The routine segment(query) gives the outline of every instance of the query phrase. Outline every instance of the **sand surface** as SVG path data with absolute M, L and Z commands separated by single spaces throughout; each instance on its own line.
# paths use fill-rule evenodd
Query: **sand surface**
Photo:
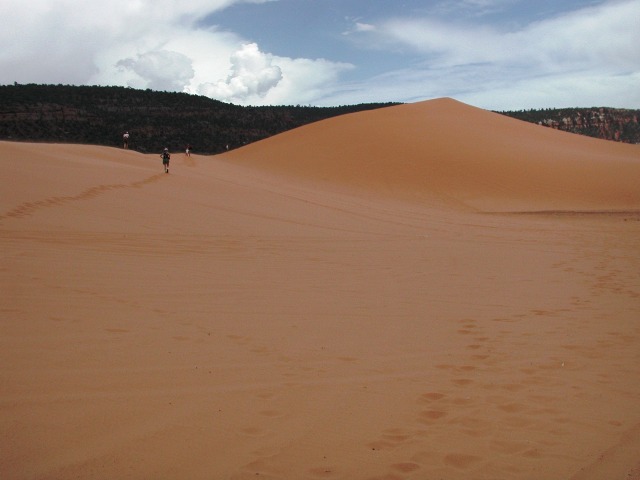
M 5 479 L 576 479 L 640 479 L 640 147 L 590 139 L 520 122 L 445 99 L 344 116 L 307 126 L 219 156 L 173 154 L 170 175 L 163 174 L 159 156 L 101 147 L 0 142 L 0 243 L 0 478 Z

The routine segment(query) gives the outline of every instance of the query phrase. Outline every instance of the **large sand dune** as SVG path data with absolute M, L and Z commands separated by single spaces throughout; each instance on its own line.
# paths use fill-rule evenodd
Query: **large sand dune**
M 0 142 L 0 240 L 2 244 L 0 326 L 0 479 L 128 478 L 137 479 L 626 479 L 640 476 L 640 148 L 550 131 L 444 99 L 345 116 L 310 125 L 217 157 L 173 155 L 171 173 L 163 175 L 159 156 L 99 147 Z
M 640 204 L 640 190 L 638 186 L 639 146 L 607 142 L 549 129 L 469 106 L 449 98 L 344 116 L 310 125 L 249 146 L 232 154 L 238 161 L 301 176 L 368 190 L 398 198 L 441 199 L 481 211 L 618 210 L 637 209 Z

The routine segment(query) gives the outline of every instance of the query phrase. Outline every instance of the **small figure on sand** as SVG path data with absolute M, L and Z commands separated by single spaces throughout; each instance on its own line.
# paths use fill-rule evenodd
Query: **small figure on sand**
M 187 144 L 185 151 L 186 156 L 190 156 L 191 150 L 192 148 L 190 144 Z
M 168 149 L 166 146 L 160 156 L 162 159 L 162 161 L 164 168 L 165 173 L 169 173 L 170 154 Z
M 124 149 L 128 149 L 129 145 L 129 133 L 128 131 L 123 134 L 123 147 Z

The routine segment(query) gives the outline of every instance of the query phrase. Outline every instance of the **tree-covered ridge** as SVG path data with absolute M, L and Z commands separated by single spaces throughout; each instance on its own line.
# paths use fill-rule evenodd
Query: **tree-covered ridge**
M 606 107 L 545 109 L 498 112 L 511 117 L 548 127 L 598 138 L 636 144 L 640 144 L 640 110 L 606 108 Z
M 367 104 L 333 107 L 283 106 L 246 107 L 225 103 L 196 95 L 116 87 L 17 84 L 0 87 L 0 139 L 10 140 L 92 144 L 110 146 L 121 146 L 124 131 L 130 132 L 130 148 L 143 152 L 156 152 L 167 146 L 173 151 L 184 149 L 187 144 L 192 145 L 195 153 L 217 153 L 265 138 L 313 122 L 339 115 L 389 106 L 395 104 Z
M 5 140 L 92 144 L 110 146 L 122 146 L 122 133 L 130 131 L 130 148 L 143 152 L 156 152 L 167 146 L 173 151 L 183 150 L 190 143 L 196 153 L 208 154 L 222 152 L 313 122 L 344 114 L 390 106 L 398 103 L 380 103 L 330 107 L 283 106 L 245 107 L 225 103 L 196 95 L 116 87 L 15 84 L 0 87 L 0 139 Z M 630 143 L 640 143 L 640 110 L 630 110 L 597 107 L 592 108 L 546 109 L 497 112 L 514 118 L 558 129 L 599 138 Z

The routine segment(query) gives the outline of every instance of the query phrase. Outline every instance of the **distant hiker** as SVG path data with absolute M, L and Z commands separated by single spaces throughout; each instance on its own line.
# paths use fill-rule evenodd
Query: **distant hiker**
M 129 135 L 128 131 L 124 133 L 123 138 L 123 147 L 124 149 L 128 149 L 129 143 Z
M 187 144 L 185 152 L 186 156 L 190 156 L 190 153 L 192 148 L 190 144 Z
M 168 148 L 165 147 L 161 155 L 160 156 L 162 159 L 162 161 L 164 168 L 165 173 L 169 173 L 170 154 Z

